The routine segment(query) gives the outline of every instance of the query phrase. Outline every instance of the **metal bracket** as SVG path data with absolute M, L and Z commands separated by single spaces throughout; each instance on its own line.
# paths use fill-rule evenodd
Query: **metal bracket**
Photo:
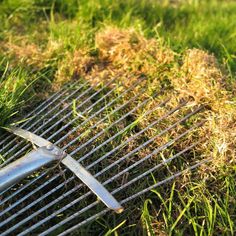
M 65 153 L 60 150 L 60 149 L 53 145 L 49 145 L 45 147 L 45 146 L 37 148 L 37 149 L 30 152 L 24 156 L 10 164 L 0 170 L 0 192 L 11 186 L 40 168 L 41 167 L 53 161 L 60 161 L 65 155 Z

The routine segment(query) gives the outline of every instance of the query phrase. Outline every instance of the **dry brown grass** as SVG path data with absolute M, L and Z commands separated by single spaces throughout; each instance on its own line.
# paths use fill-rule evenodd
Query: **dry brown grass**
M 39 70 L 45 67 L 46 67 L 50 60 L 56 58 L 54 57 L 58 57 L 59 52 L 58 52 L 61 48 L 61 44 L 55 41 L 51 40 L 50 39 L 46 45 L 47 46 L 43 46 L 32 42 L 28 37 L 24 36 L 14 36 L 14 41 L 10 36 L 8 39 L 1 43 L 1 52 L 10 58 L 11 58 L 11 62 L 13 66 L 17 66 L 21 65 L 23 66 L 27 66 L 36 70 Z
M 235 113 L 236 104 L 230 99 L 230 94 L 225 88 L 225 76 L 220 69 L 215 57 L 199 49 L 192 49 L 188 50 L 182 55 L 178 55 L 160 42 L 153 39 L 149 40 L 140 35 L 133 30 L 122 30 L 114 28 L 108 28 L 96 34 L 96 40 L 97 54 L 93 56 L 89 49 L 77 50 L 72 54 L 68 54 L 66 58 L 62 61 L 57 73 L 58 81 L 63 81 L 68 80 L 73 76 L 81 76 L 94 82 L 94 77 L 96 80 L 102 81 L 117 75 L 122 75 L 121 81 L 128 86 L 133 83 L 135 79 L 142 75 L 148 78 L 148 92 L 153 91 L 157 91 L 163 88 L 167 88 L 162 97 L 151 104 L 148 109 L 158 101 L 162 98 L 167 96 L 172 98 L 169 104 L 170 107 L 174 107 L 183 98 L 191 97 L 192 101 L 189 105 L 187 109 L 200 105 L 205 105 L 208 109 L 197 119 L 206 119 L 207 122 L 203 129 L 199 129 L 198 136 L 203 137 L 207 137 L 206 141 L 201 146 L 201 150 L 202 156 L 206 158 L 210 157 L 214 158 L 213 167 L 235 161 L 236 154 L 235 149 L 236 138 L 235 127 L 236 116 Z M 193 141 L 191 135 L 183 142 L 183 146 L 190 144 Z M 142 125 L 146 124 L 154 117 L 150 117 Z M 127 80 L 131 76 L 133 80 Z M 176 135 L 172 133 L 172 137 Z

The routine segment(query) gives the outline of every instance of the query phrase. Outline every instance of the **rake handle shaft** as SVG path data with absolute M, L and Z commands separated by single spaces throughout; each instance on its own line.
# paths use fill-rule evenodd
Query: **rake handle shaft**
M 36 150 L 34 150 L 27 154 L 21 158 L 13 162 L 0 170 L 0 192 L 4 191 L 6 189 L 14 184 L 18 182 L 25 177 L 26 177 L 43 166 L 51 162 L 59 159 L 58 156 L 49 151 L 46 147 L 41 147 Z

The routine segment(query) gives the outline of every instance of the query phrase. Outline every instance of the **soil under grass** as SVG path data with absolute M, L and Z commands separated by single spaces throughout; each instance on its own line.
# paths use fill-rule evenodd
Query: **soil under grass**
M 126 1 L 93 0 L 89 1 L 25 1 L 9 0 L 0 2 L 0 76 L 0 124 L 12 123 L 14 117 L 21 117 L 23 113 L 45 98 L 49 92 L 57 91 L 64 83 L 81 77 L 88 80 L 95 77 L 101 81 L 107 78 L 122 75 L 122 82 L 128 84 L 145 75 L 149 82 L 149 92 L 164 88 L 170 92 L 173 102 L 173 107 L 184 97 L 191 97 L 193 106 L 204 105 L 208 108 L 200 118 L 207 120 L 207 125 L 198 132 L 197 137 L 207 137 L 207 142 L 203 143 L 197 152 L 201 158 L 213 157 L 213 162 L 209 165 L 205 165 L 195 174 L 188 176 L 185 181 L 178 180 L 153 191 L 143 199 L 144 204 L 140 207 L 134 222 L 132 216 L 126 215 L 113 222 L 105 217 L 98 221 L 104 228 L 103 233 L 109 235 L 117 233 L 123 235 L 234 235 L 236 230 L 236 200 L 235 171 L 236 115 L 235 82 L 236 64 L 235 59 L 236 37 L 236 3 L 232 1 L 164 1 L 157 2 L 149 0 L 143 1 L 132 0 Z M 192 137 L 188 137 L 183 146 L 193 142 Z M 149 120 L 140 125 L 146 126 Z M 131 76 L 133 80 L 125 80 Z

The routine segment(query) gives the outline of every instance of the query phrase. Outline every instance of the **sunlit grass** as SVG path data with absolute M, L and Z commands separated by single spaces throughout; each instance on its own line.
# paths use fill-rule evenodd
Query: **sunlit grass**
M 26 106 L 31 98 L 38 101 L 37 92 L 45 94 L 51 87 L 80 76 L 85 77 L 93 77 L 99 75 L 101 80 L 107 77 L 107 72 L 112 73 L 119 71 L 123 76 L 124 83 L 127 75 L 134 74 L 135 78 L 143 74 L 148 77 L 148 85 L 147 92 L 140 100 L 161 88 L 174 89 L 183 92 L 189 92 L 206 104 L 217 110 L 221 109 L 220 98 L 214 95 L 218 92 L 213 89 L 222 87 L 208 87 L 204 85 L 209 81 L 207 75 L 201 74 L 202 82 L 196 90 L 197 83 L 188 83 L 184 88 L 184 79 L 189 75 L 181 66 L 189 55 L 186 50 L 195 47 L 213 53 L 217 59 L 224 76 L 225 89 L 234 95 L 236 64 L 236 5 L 234 1 L 201 0 L 183 1 L 122 0 L 118 1 L 101 0 L 81 1 L 74 0 L 56 1 L 43 0 L 33 1 L 3 0 L 0 4 L 0 57 L 4 59 L 0 64 L 0 125 L 11 122 L 16 113 Z M 140 208 L 139 214 L 134 218 L 139 218 L 143 235 L 153 235 L 161 233 L 169 235 L 211 235 L 218 234 L 233 235 L 235 231 L 235 201 L 236 193 L 234 180 L 235 176 L 235 167 L 226 162 L 221 169 L 214 170 L 203 182 L 190 179 L 188 184 L 182 187 L 175 183 L 166 190 L 159 189 L 153 190 Z M 107 236 L 130 230 L 134 235 L 137 229 L 127 220 L 122 219 L 118 222 L 104 222 L 100 224 Z M 117 138 L 115 145 L 125 138 L 126 132 L 130 132 L 137 126 L 145 127 L 146 123 L 139 123 L 142 113 L 138 111 L 131 127 Z M 217 147 L 218 138 L 212 136 L 211 144 L 215 147 L 212 153 L 208 151 L 204 155 L 220 156 Z M 222 130 L 216 124 L 215 131 L 223 138 L 224 125 L 231 119 L 232 110 L 229 115 L 222 121 Z M 199 57 L 199 61 L 192 62 L 193 68 L 206 54 L 193 50 L 192 59 Z M 88 128 L 81 137 L 81 141 L 95 134 L 88 123 Z M 123 114 L 115 113 L 106 120 L 107 127 Z M 75 101 L 72 108 L 74 117 L 80 115 Z M 121 45 L 114 47 L 112 40 L 123 40 Z M 118 88 L 111 96 L 115 97 L 122 93 Z M 161 59 L 152 56 L 152 52 L 159 53 Z M 29 86 L 36 78 L 40 79 L 28 90 Z M 232 100 L 223 111 L 227 114 L 227 107 L 231 109 Z M 113 107 L 104 111 L 107 115 L 112 112 Z M 140 36 L 155 40 L 153 44 Z M 86 117 L 81 116 L 77 123 L 82 122 Z M 118 132 L 119 128 L 114 127 L 111 132 Z M 151 132 L 160 132 L 161 127 Z M 132 215 L 127 214 L 127 218 L 132 220 Z M 119 48 L 124 50 L 124 55 L 120 53 Z M 207 88 L 209 93 L 201 94 Z M 104 156 L 105 148 L 99 154 Z M 104 135 L 110 136 L 109 129 Z M 104 123 L 98 129 L 103 130 Z M 113 55 L 109 54 L 112 48 Z M 121 32 L 120 28 L 127 30 Z M 188 67 L 186 62 L 184 66 Z M 125 102 L 127 97 L 121 103 Z

